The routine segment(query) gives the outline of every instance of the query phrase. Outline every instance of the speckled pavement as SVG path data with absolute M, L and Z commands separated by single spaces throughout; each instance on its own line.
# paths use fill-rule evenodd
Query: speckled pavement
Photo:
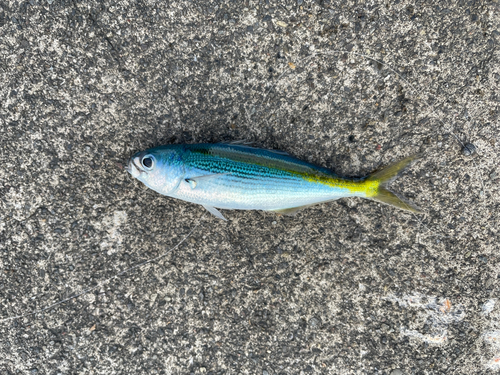
M 0 2 L 0 374 L 33 374 L 490 374 L 500 370 L 499 235 L 500 4 L 498 0 L 478 1 L 228 1 L 5 1 Z M 351 198 L 310 208 L 292 217 L 259 212 L 224 211 L 227 223 L 212 217 L 201 207 L 160 196 L 133 180 L 122 167 L 133 152 L 164 143 L 218 142 L 244 139 L 258 146 L 283 150 L 347 176 L 361 176 L 419 151 L 424 156 L 391 185 L 393 189 L 425 210 L 419 217 L 375 202 Z

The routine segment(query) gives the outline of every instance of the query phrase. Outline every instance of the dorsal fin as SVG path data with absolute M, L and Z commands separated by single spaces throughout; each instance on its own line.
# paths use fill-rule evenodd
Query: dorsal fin
M 279 150 L 260 148 L 262 147 L 254 147 L 252 142 L 248 142 L 241 140 L 237 140 L 239 141 L 223 142 L 219 142 L 219 144 L 223 144 L 228 145 L 235 146 L 239 148 L 246 149 L 255 149 L 268 151 L 279 155 L 290 155 L 287 152 Z

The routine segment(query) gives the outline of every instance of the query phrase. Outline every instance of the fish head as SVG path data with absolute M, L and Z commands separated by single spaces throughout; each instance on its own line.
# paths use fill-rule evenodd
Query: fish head
M 178 150 L 166 146 L 162 146 L 135 153 L 129 160 L 125 169 L 135 178 L 142 182 L 145 185 L 163 195 L 170 195 L 177 189 L 185 174 L 184 168 Z

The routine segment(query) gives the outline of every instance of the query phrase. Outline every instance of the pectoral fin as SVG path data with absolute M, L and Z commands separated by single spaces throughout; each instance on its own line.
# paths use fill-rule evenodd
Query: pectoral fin
M 225 221 L 227 221 L 227 219 L 223 216 L 221 212 L 216 209 L 215 207 L 211 206 L 203 205 L 204 208 L 216 217 Z
M 190 185 L 191 189 L 195 189 L 198 184 L 199 183 L 204 180 L 207 180 L 225 175 L 227 174 L 225 173 L 216 173 L 218 174 L 213 174 L 200 176 L 187 178 L 184 180 Z

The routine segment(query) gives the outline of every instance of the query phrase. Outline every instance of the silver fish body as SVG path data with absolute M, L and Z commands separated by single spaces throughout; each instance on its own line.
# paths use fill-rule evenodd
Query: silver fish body
M 356 196 L 383 201 L 415 212 L 415 207 L 402 201 L 383 187 L 385 181 L 391 179 L 415 158 L 408 158 L 398 164 L 399 167 L 392 171 L 390 176 L 372 176 L 362 179 L 348 179 L 340 178 L 330 170 L 302 161 L 282 152 L 255 148 L 238 144 L 197 144 L 193 145 L 171 145 L 158 147 L 137 153 L 130 160 L 127 167 L 129 173 L 150 188 L 164 195 L 202 205 L 219 218 L 224 218 L 217 209 L 263 210 L 287 213 L 291 213 L 308 206 L 349 196 Z M 387 191 L 392 201 L 387 202 L 379 198 L 387 195 Z

